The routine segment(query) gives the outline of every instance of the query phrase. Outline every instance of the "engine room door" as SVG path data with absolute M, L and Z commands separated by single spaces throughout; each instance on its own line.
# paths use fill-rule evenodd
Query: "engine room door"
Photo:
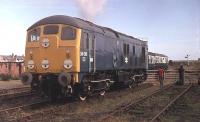
M 94 34 L 90 33 L 89 36 L 88 50 L 89 54 L 89 72 L 95 72 L 96 70 L 96 61 L 95 54 L 96 56 L 95 51 L 96 53 L 95 46 L 95 38 Z

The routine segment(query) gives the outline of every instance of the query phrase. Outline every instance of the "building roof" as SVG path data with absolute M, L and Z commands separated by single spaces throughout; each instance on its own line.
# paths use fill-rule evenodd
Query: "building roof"
M 24 56 L 19 56 L 15 55 L 11 54 L 13 55 L 0 55 L 0 62 L 23 62 L 24 60 Z

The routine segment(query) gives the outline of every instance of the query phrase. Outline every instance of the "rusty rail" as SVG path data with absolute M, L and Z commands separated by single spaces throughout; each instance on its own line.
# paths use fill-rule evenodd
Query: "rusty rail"
M 164 85 L 163 89 L 159 89 L 155 91 L 154 92 L 149 94 L 149 95 L 143 97 L 135 101 L 131 101 L 131 102 L 125 105 L 121 106 L 118 108 L 116 108 L 116 109 L 109 112 L 108 113 L 107 115 L 102 118 L 99 119 L 98 122 L 102 122 L 110 118 L 115 114 L 121 111 L 125 110 L 130 107 L 130 106 L 135 105 L 146 99 L 147 99 L 152 96 L 161 92 L 162 91 L 167 89 L 173 86 L 174 85 L 170 84 L 165 86 Z
M 48 115 L 57 113 L 63 110 L 64 106 L 65 108 L 67 105 L 69 110 L 71 105 L 72 106 L 75 104 L 81 102 L 79 101 L 73 101 L 75 102 L 70 103 L 72 102 L 66 104 L 64 101 L 64 104 L 60 105 L 55 108 L 51 108 L 44 110 L 40 110 L 42 111 L 30 113 L 19 118 L 11 120 L 8 122 L 24 121 L 32 120 L 33 119 L 38 118 L 36 119 L 40 118 L 43 121 L 48 118 L 44 118 Z M 71 117 L 67 120 L 65 121 L 68 121 L 73 120 L 74 122 L 74 118 L 73 115 L 74 116 L 85 116 L 83 115 L 90 116 L 95 116 L 106 115 L 104 114 L 109 112 L 107 110 L 106 112 L 104 111 L 102 112 L 93 113 L 95 112 L 78 113 L 73 113 L 75 112 L 69 113 L 65 113 L 65 117 Z M 75 118 L 76 119 L 78 118 L 75 117 Z M 79 121 L 81 120 L 76 120 L 78 121 Z M 45 120 L 47 121 L 49 120 Z
M 171 106 L 182 96 L 192 87 L 192 84 L 190 84 L 187 88 L 176 97 L 165 106 L 159 113 L 152 118 L 150 122 L 153 122 L 159 118 L 165 111 L 167 111 L 170 106 Z
M 15 107 L 4 109 L 0 110 L 0 113 L 9 113 L 9 111 L 12 111 L 21 109 L 25 109 L 25 108 L 37 105 L 49 102 L 49 100 L 45 100 L 41 101 L 29 104 L 25 105 L 23 105 Z
M 33 95 L 36 93 L 33 91 L 31 91 L 30 87 L 19 87 L 19 88 L 5 89 L 4 88 L 2 92 L 1 93 L 3 94 L 0 94 L 0 98 L 1 100 L 4 99 L 14 98 L 26 96 Z
M 21 116 L 21 117 L 9 120 L 8 122 L 14 122 L 18 121 L 16 122 L 21 121 L 19 122 L 24 121 L 22 122 L 27 121 L 32 119 L 30 118 L 37 118 L 44 117 L 49 114 L 56 113 L 62 110 L 64 105 L 65 106 L 67 105 L 65 104 L 63 105 L 57 106 L 57 108 L 51 108 L 37 112 L 32 113 L 25 115 Z M 70 115 L 76 114 L 74 113 L 67 113 Z M 68 106 L 69 106 L 74 103 L 69 103 Z M 48 101 L 47 101 L 45 102 L 50 102 Z M 42 104 L 40 103 L 39 103 L 37 104 Z
M 19 87 L 8 89 L 0 89 L 0 96 L 2 96 L 6 94 L 11 94 L 17 92 L 30 90 L 30 87 L 28 86 L 24 86 L 26 87 Z
M 11 116 L 10 113 L 17 112 L 18 112 L 27 108 L 31 107 L 36 106 L 47 103 L 50 101 L 48 100 L 42 100 L 40 101 L 39 101 L 32 103 L 24 105 L 14 107 L 10 108 L 8 108 L 0 110 L 0 115 L 4 115 L 4 114 L 9 116 L 10 117 L 5 120 L 8 121 L 12 121 L 16 122 L 16 119 L 12 119 L 16 117 L 15 116 Z

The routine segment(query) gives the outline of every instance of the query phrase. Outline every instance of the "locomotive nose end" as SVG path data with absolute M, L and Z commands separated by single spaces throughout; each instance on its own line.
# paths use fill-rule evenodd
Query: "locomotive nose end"
M 22 77 L 20 78 L 23 84 L 30 84 L 32 81 L 32 74 L 30 73 L 24 73 L 20 76 Z

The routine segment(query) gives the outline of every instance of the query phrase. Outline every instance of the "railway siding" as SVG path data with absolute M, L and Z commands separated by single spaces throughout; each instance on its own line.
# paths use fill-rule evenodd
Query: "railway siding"
M 178 121 L 183 122 L 181 121 L 190 122 L 198 122 L 200 119 L 200 86 L 194 85 L 191 89 L 177 100 L 168 110 L 165 114 L 161 116 L 159 121 L 165 122 L 172 121 Z
M 133 105 L 126 106 L 124 110 L 124 108 L 121 108 L 121 111 L 116 111 L 118 112 L 113 111 L 113 114 L 111 114 L 103 119 L 99 120 L 102 121 L 140 121 L 149 121 L 158 113 L 171 101 L 175 98 L 187 88 L 189 87 L 187 86 L 172 86 L 169 88 L 167 88 L 161 91 L 158 91 L 154 94 L 150 95 L 145 98 L 133 103 L 131 104 Z

